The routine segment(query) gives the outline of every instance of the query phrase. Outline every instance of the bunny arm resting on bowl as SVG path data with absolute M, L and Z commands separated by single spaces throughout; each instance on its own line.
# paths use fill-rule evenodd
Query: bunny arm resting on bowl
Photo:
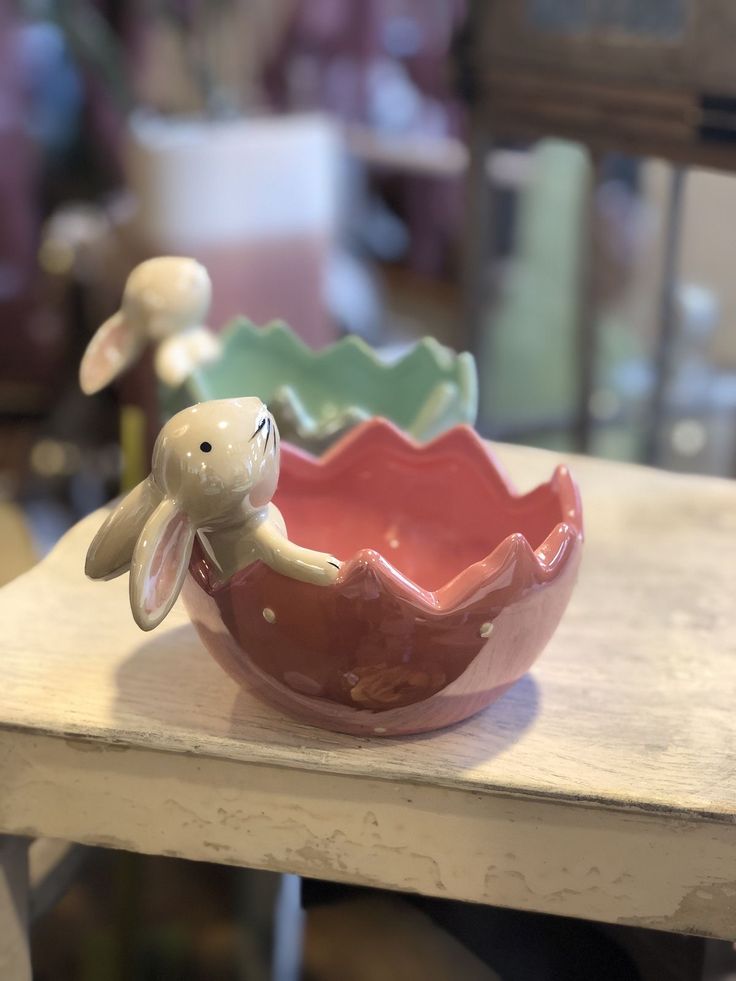
M 288 540 L 284 519 L 271 500 L 277 486 L 279 471 L 279 437 L 275 422 L 259 398 L 248 398 L 202 402 L 175 415 L 163 428 L 155 443 L 151 475 L 134 488 L 108 517 L 88 548 L 85 571 L 90 578 L 107 580 L 130 571 L 130 602 L 135 621 L 146 631 L 158 625 L 170 611 L 184 583 L 196 534 L 219 570 L 224 580 L 259 559 L 280 574 L 316 585 L 329 585 L 337 579 L 340 563 L 333 556 L 296 545 Z
M 203 324 L 211 303 L 211 282 L 206 269 L 193 258 L 164 256 L 147 260 L 134 268 L 127 278 L 120 309 L 101 325 L 90 341 L 80 364 L 80 385 L 85 394 L 91 395 L 101 390 L 135 362 L 149 344 L 155 345 L 154 366 L 159 379 L 171 387 L 179 386 L 197 366 L 218 357 L 221 350 L 220 339 Z

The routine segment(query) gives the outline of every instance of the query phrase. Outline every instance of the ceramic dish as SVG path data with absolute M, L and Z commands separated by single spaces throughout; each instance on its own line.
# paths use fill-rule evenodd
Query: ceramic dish
M 567 469 L 559 466 L 549 482 L 520 497 L 499 470 L 487 445 L 467 426 L 456 427 L 422 447 L 382 419 L 362 423 L 319 460 L 282 443 L 280 481 L 274 499 L 294 540 L 309 548 L 334 554 L 342 563 L 337 581 L 327 587 L 296 581 L 256 561 L 221 584 L 202 549 L 196 543 L 182 593 L 187 610 L 207 649 L 231 675 L 286 712 L 315 725 L 355 734 L 394 735 L 427 731 L 458 722 L 492 703 L 529 669 L 555 631 L 573 589 L 582 549 L 582 513 L 577 489 Z
M 399 359 L 388 363 L 358 337 L 350 336 L 318 352 L 306 346 L 286 325 L 277 322 L 262 328 L 240 318 L 221 334 L 221 357 L 195 369 L 179 389 L 165 389 L 162 396 L 166 415 L 198 402 L 239 396 L 244 391 L 260 397 L 269 407 L 284 439 L 317 454 L 356 424 L 372 416 L 385 416 L 418 440 L 426 440 L 459 423 L 474 423 L 477 411 L 477 380 L 474 360 L 469 353 L 457 354 L 430 338 L 424 338 Z

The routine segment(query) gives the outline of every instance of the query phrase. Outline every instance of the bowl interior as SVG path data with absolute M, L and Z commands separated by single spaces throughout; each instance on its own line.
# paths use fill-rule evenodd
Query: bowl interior
M 379 455 L 347 460 L 339 472 L 318 467 L 305 467 L 303 459 L 284 444 L 279 488 L 274 500 L 283 513 L 290 538 L 301 545 L 329 552 L 345 562 L 362 549 L 375 549 L 401 573 L 425 590 L 436 591 L 469 566 L 484 559 L 508 536 L 521 531 L 535 550 L 563 518 L 561 504 L 547 484 L 522 498 L 510 498 L 483 457 L 438 450 L 430 455 L 409 454 L 384 446 Z

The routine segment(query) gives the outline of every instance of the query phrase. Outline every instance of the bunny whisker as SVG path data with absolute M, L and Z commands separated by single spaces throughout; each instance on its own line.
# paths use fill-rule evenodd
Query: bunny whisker
M 268 421 L 268 420 L 265 416 L 259 424 L 249 439 L 252 441 L 264 427 Z

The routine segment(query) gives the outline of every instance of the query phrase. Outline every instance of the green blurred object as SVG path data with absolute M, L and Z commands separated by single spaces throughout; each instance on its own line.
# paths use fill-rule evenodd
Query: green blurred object
M 372 416 L 385 416 L 418 440 L 430 439 L 457 423 L 474 423 L 477 410 L 477 379 L 474 359 L 469 353 L 457 354 L 427 336 L 415 344 L 406 354 L 394 361 L 385 360 L 360 338 L 351 335 L 318 352 L 308 347 L 284 324 L 278 321 L 260 329 L 244 318 L 233 322 L 222 334 L 223 351 L 218 361 L 198 367 L 179 390 L 162 392 L 163 410 L 169 415 L 190 404 L 211 399 L 256 395 L 266 402 L 274 415 L 283 438 L 313 452 L 319 452 L 356 423 Z
M 492 435 L 512 433 L 512 440 L 564 451 L 574 449 L 570 423 L 575 414 L 579 390 L 577 336 L 586 254 L 586 199 L 591 178 L 591 160 L 582 145 L 558 140 L 542 140 L 533 151 L 533 178 L 521 197 L 516 235 L 517 245 L 510 274 L 504 285 L 499 304 L 487 313 L 479 360 L 483 396 L 480 415 L 482 430 Z M 595 386 L 620 397 L 618 377 L 623 366 L 642 357 L 642 346 L 630 327 L 614 316 L 599 314 Z M 631 421 L 609 421 L 593 435 L 592 452 L 624 460 L 639 457 L 641 434 Z
M 580 247 L 584 216 L 584 197 L 589 165 L 584 148 L 557 141 L 544 141 L 534 151 L 533 180 L 521 197 L 517 231 L 518 249 L 498 309 L 490 313 L 482 349 L 481 370 L 484 379 L 482 419 L 490 431 L 527 426 L 532 430 L 542 419 L 563 418 L 574 413 L 578 381 L 575 331 L 580 291 L 581 262 Z

